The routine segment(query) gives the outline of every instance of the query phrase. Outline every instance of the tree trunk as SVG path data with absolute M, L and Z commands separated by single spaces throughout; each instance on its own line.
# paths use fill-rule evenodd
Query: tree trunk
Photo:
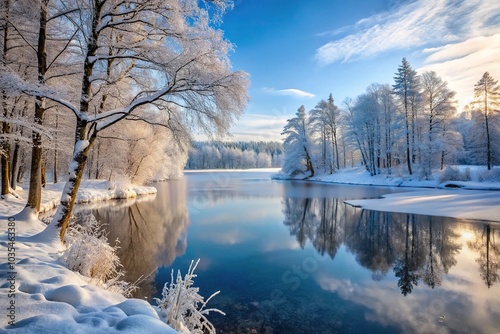
M 19 156 L 20 146 L 18 142 L 16 142 L 14 146 L 13 154 L 12 158 L 11 169 L 10 184 L 12 189 L 15 190 L 17 186 L 17 175 L 19 167 Z
M 56 112 L 55 119 L 55 127 L 54 146 L 53 166 L 53 183 L 56 184 L 58 183 L 58 171 L 57 173 L 58 165 L 58 140 L 57 136 L 58 132 L 58 115 Z
M 57 171 L 58 165 L 58 157 L 57 148 L 54 152 L 53 167 L 53 183 L 56 184 L 58 183 L 58 175 Z
M 41 180 L 42 148 L 42 141 L 41 134 L 33 130 L 32 138 L 33 140 L 30 174 L 28 201 L 26 206 L 38 211 L 40 210 L 41 198 Z M 43 0 L 41 3 L 40 10 L 39 29 L 37 55 L 38 65 L 38 82 L 43 85 L 45 82 L 45 74 L 47 70 L 46 37 L 47 13 L 47 5 L 50 0 Z M 45 103 L 44 98 L 36 97 L 35 108 L 34 123 L 41 126 L 43 122 L 43 115 L 45 111 Z
M 87 120 L 78 117 L 76 121 L 75 134 L 75 144 L 73 153 L 73 157 L 69 165 L 68 172 L 68 179 L 65 185 L 57 211 L 49 226 L 42 233 L 47 233 L 49 238 L 53 238 L 57 230 L 59 230 L 59 237 L 61 242 L 64 242 L 64 238 L 73 210 L 77 194 L 84 172 L 90 149 L 97 135 L 95 128 L 88 139 L 87 132 Z M 87 52 L 84 63 L 81 91 L 80 108 L 80 112 L 86 114 L 89 110 L 89 102 L 91 95 L 91 78 L 93 71 L 93 64 L 91 60 L 96 54 L 98 49 L 97 42 L 99 37 L 97 29 L 103 4 L 95 0 L 95 6 L 92 11 L 92 27 L 91 34 L 88 39 Z
M 10 193 L 10 184 L 9 180 L 10 176 L 9 160 L 10 152 L 10 146 L 8 138 L 3 138 L 0 144 L 1 157 L 1 195 L 6 195 Z M 9 14 L 10 0 L 6 0 L 6 9 L 4 29 L 2 62 L 5 66 L 7 63 L 8 44 L 9 38 Z M 2 133 L 6 134 L 10 133 L 10 125 L 7 121 L 8 117 L 7 99 L 7 95 L 4 90 L 2 93 L 2 99 L 3 115 L 5 119 L 2 124 Z
M 21 152 L 21 147 L 19 143 L 19 140 L 16 140 L 15 143 L 14 147 L 12 160 L 11 165 L 11 178 L 10 182 L 11 184 L 11 188 L 15 190 L 17 186 L 18 180 L 19 163 Z M 28 103 L 26 99 L 25 100 L 23 109 L 21 113 L 21 117 L 25 117 L 24 116 L 28 108 Z M 24 127 L 20 127 L 20 135 L 22 138 L 24 131 Z
M 46 185 L 46 163 L 44 159 L 42 157 L 41 172 L 41 184 L 44 189 Z
M 61 200 L 53 219 L 47 228 L 42 233 L 47 234 L 49 238 L 53 238 L 57 230 L 59 231 L 59 238 L 62 243 L 66 233 L 76 200 L 76 196 L 85 170 L 86 163 L 88 159 L 89 151 L 95 139 L 95 134 L 88 140 L 84 139 L 86 138 L 87 123 L 85 120 L 77 119 L 77 127 L 76 135 L 78 139 L 76 140 L 72 159 L 69 165 L 68 172 L 68 178 L 61 196 Z
M 31 158 L 30 174 L 29 185 L 28 200 L 26 206 L 32 208 L 38 212 L 40 210 L 41 198 L 41 176 L 42 156 L 41 137 L 39 133 L 33 132 L 32 139 L 33 137 L 33 142 Z
M 491 143 L 489 127 L 488 111 L 487 96 L 487 92 L 485 89 L 484 100 L 484 106 L 485 112 L 484 110 L 485 122 L 486 131 L 487 151 L 487 169 L 491 171 Z
M 69 178 L 64 188 L 60 204 L 58 207 L 55 218 L 59 218 L 55 222 L 59 230 L 59 236 L 61 241 L 64 241 L 65 233 L 69 225 L 69 221 L 75 204 L 76 197 L 83 175 L 90 145 L 88 144 L 82 149 L 78 149 L 78 141 L 74 151 L 74 157 L 70 164 L 68 172 Z

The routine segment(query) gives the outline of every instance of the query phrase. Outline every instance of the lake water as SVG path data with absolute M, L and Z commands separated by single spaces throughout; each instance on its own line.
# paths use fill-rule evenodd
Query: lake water
M 169 281 L 172 268 L 186 272 L 191 260 L 201 259 L 195 283 L 206 298 L 219 289 L 221 293 L 207 305 L 223 310 L 228 315 L 211 314 L 209 318 L 220 333 L 500 333 L 500 225 L 492 222 L 476 222 L 447 218 L 369 211 L 351 207 L 342 202 L 347 199 L 374 198 L 391 192 L 412 191 L 408 189 L 336 185 L 307 182 L 271 181 L 269 172 L 190 172 L 181 180 L 154 184 L 159 190 L 155 198 L 146 198 L 133 202 L 118 202 L 113 206 L 92 210 L 99 220 L 108 224 L 109 240 L 121 240 L 119 254 L 127 274 L 126 280 L 135 281 L 141 276 L 148 276 L 140 285 L 135 297 L 151 299 L 160 296 L 164 283 Z

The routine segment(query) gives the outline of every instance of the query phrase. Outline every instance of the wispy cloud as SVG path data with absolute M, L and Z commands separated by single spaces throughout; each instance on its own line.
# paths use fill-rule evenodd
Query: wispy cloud
M 352 32 L 344 37 L 330 41 L 316 50 L 315 56 L 318 62 L 325 64 L 336 62 L 346 62 L 370 57 L 388 51 L 398 49 L 408 49 L 423 46 L 457 42 L 483 35 L 491 35 L 498 31 L 500 12 L 500 7 L 496 1 L 486 0 L 471 0 L 463 1 L 441 0 L 417 0 L 410 2 L 406 2 L 385 12 L 360 20 L 350 27 L 337 29 L 334 34 L 348 30 Z
M 278 113 L 274 115 L 252 114 L 246 114 L 241 118 L 236 126 L 231 129 L 231 133 L 234 135 L 234 140 L 257 140 L 268 141 L 272 140 L 277 141 L 281 141 L 281 133 L 286 122 L 289 117 Z
M 315 97 L 315 95 L 311 93 L 307 92 L 297 89 L 293 88 L 285 89 L 278 89 L 265 87 L 261 89 L 263 90 L 262 91 L 268 94 L 275 95 L 290 96 L 300 98 L 311 98 Z
M 464 106 L 472 100 L 474 84 L 480 79 L 484 72 L 488 71 L 495 79 L 500 80 L 500 63 L 497 58 L 500 53 L 500 34 L 487 37 L 479 37 L 471 38 L 461 42 L 448 44 L 439 48 L 426 49 L 422 52 L 427 55 L 424 64 L 421 68 L 417 69 L 420 74 L 426 71 L 434 71 L 448 81 L 450 88 L 456 91 L 460 107 Z

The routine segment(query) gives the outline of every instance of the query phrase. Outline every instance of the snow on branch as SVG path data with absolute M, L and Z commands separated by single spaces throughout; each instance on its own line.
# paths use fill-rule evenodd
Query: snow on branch
M 59 104 L 69 109 L 78 117 L 82 119 L 87 117 L 79 111 L 79 109 L 70 102 L 65 100 L 61 97 L 61 93 L 54 90 L 47 86 L 29 82 L 23 79 L 17 74 L 7 70 L 5 67 L 0 67 L 0 89 L 10 94 L 22 93 L 30 96 L 46 98 Z

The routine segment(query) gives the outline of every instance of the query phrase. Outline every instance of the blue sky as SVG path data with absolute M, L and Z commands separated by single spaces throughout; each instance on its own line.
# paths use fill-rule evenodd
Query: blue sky
M 354 98 L 363 92 L 372 83 L 393 83 L 393 77 L 403 57 L 407 58 L 417 71 L 434 70 L 448 82 L 451 88 L 457 91 L 457 97 L 460 107 L 472 99 L 473 86 L 486 70 L 496 78 L 500 80 L 500 4 L 492 0 L 419 0 L 410 1 L 390 0 L 359 0 L 355 1 L 321 0 L 235 0 L 234 9 L 225 15 L 221 27 L 225 32 L 225 36 L 236 46 L 231 58 L 234 69 L 240 69 L 249 73 L 251 82 L 250 92 L 251 100 L 243 116 L 232 129 L 233 140 L 281 140 L 280 132 L 287 119 L 293 116 L 300 105 L 304 104 L 307 110 L 313 108 L 320 99 L 326 99 L 330 91 L 339 106 L 346 97 Z

